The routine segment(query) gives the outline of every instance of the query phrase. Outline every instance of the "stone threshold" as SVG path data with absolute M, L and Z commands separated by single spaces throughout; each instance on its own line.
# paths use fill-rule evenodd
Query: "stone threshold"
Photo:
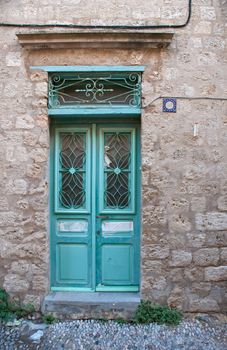
M 130 49 L 153 48 L 161 48 L 166 47 L 171 43 L 174 33 L 170 32 L 139 31 L 133 30 L 135 31 L 98 31 L 56 32 L 22 32 L 16 34 L 22 47 L 30 49 L 51 49 L 68 48 L 81 49 L 85 48 L 89 49 L 93 48 L 120 49 Z
M 104 318 L 112 319 L 120 317 L 131 319 L 140 301 L 140 294 L 137 292 L 128 292 L 124 293 L 120 292 L 80 292 L 52 292 L 44 298 L 42 306 L 42 313 L 52 313 L 61 318 L 83 319 L 94 318 Z

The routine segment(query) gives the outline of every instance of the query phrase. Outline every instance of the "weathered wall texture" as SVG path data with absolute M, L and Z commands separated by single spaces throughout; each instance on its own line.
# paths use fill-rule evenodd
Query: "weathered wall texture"
M 151 50 L 51 50 L 25 51 L 19 45 L 15 34 L 20 29 L 0 27 L 0 97 L 0 155 L 1 159 L 0 184 L 0 284 L 12 294 L 38 305 L 49 289 L 48 169 L 49 139 L 47 108 L 47 76 L 43 73 L 29 71 L 29 65 L 146 65 L 143 82 L 142 144 L 143 203 L 142 216 L 143 223 L 141 272 L 142 280 L 142 296 L 161 303 L 179 307 L 186 311 L 222 311 L 227 308 L 226 284 L 227 272 L 227 102 L 220 98 L 227 98 L 227 52 L 226 27 L 227 2 L 219 0 L 198 0 L 193 4 L 192 18 L 187 28 L 177 29 L 172 43 L 167 49 Z M 60 1 L 46 0 L 33 1 L 25 0 L 19 2 L 11 0 L 0 3 L 0 21 L 23 23 L 52 23 L 56 22 L 90 24 L 136 24 L 183 23 L 187 13 L 187 0 L 171 0 L 155 1 L 151 8 L 150 1 L 110 1 L 101 0 L 88 2 L 71 0 Z M 160 96 L 178 97 L 177 113 L 163 113 Z M 193 137 L 193 123 L 198 123 L 199 137 Z

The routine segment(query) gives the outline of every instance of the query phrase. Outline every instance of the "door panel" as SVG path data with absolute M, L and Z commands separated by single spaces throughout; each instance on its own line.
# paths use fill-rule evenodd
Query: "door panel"
M 132 280 L 133 270 L 132 272 L 133 264 L 133 258 L 132 260 L 133 252 L 133 247 L 129 244 L 112 244 L 103 244 L 102 247 L 101 255 L 102 267 L 101 265 L 102 276 L 101 285 L 118 285 L 131 284 Z
M 57 273 L 58 271 L 57 280 L 60 283 L 72 283 L 86 285 L 88 284 L 88 250 L 86 244 L 78 244 L 72 243 L 68 244 L 64 244 L 60 243 L 62 244 L 58 244 L 57 261 Z
M 138 280 L 134 270 L 137 263 L 135 250 L 137 249 L 134 232 L 133 223 L 136 218 L 135 211 L 135 168 L 136 156 L 135 151 L 136 135 L 135 128 L 114 126 L 116 127 L 98 127 L 99 151 L 99 168 L 98 173 L 100 194 L 98 199 L 97 208 L 97 216 L 102 218 L 97 218 L 97 227 L 98 231 L 97 242 L 97 288 L 103 290 L 108 290 L 109 286 L 118 286 L 125 287 L 138 285 Z
M 140 226 L 139 203 L 140 182 L 139 163 L 139 127 L 98 125 L 94 124 L 90 126 L 55 128 L 54 161 L 55 179 L 52 192 L 55 200 L 53 206 L 52 229 L 52 290 L 91 290 L 95 291 L 138 290 L 139 280 L 139 230 Z M 137 181 L 138 187 L 134 186 Z
M 55 171 L 54 196 L 55 200 L 54 213 L 52 225 L 52 261 L 52 285 L 58 288 L 65 287 L 92 288 L 92 273 L 90 267 L 92 264 L 92 233 L 90 200 L 91 188 L 91 181 L 90 177 L 91 165 L 91 139 L 89 127 L 68 127 L 66 128 L 56 128 L 55 133 L 55 163 L 54 167 Z

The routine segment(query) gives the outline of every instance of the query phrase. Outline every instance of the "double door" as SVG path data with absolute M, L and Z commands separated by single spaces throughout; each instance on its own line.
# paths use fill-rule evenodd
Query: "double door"
M 139 252 L 140 230 L 140 159 L 139 126 L 126 124 L 116 125 L 93 123 L 85 125 L 75 125 L 54 127 L 52 131 L 53 155 L 51 173 L 52 184 L 50 197 L 51 203 L 51 289 L 62 291 L 66 290 L 115 291 L 136 291 L 139 287 L 139 275 L 140 263 Z

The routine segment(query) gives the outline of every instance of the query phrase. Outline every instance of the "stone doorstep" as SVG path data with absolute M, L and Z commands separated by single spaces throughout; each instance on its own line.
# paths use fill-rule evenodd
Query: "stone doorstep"
M 42 306 L 42 313 L 48 313 L 48 312 L 74 318 L 85 318 L 100 317 L 104 316 L 108 318 L 108 315 L 114 318 L 119 316 L 129 318 L 131 317 L 140 302 L 140 294 L 135 292 L 125 293 L 115 292 L 117 293 L 109 292 L 98 292 L 94 293 L 90 292 L 52 292 L 44 298 Z

